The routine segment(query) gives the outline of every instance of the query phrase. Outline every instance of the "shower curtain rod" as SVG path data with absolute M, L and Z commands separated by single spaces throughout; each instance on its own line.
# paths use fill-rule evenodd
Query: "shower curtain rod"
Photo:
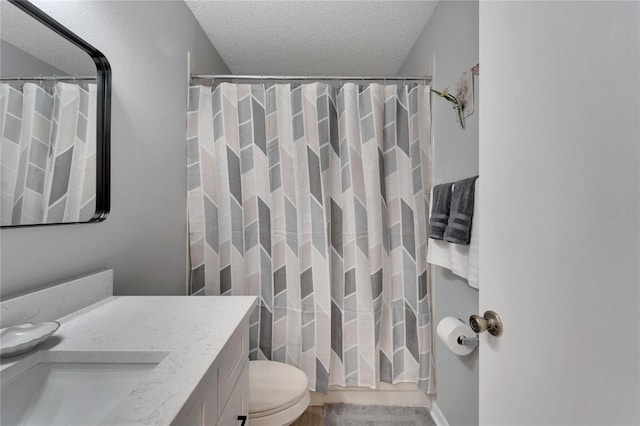
M 52 76 L 29 76 L 7 77 L 0 77 L 0 81 L 63 81 L 61 80 L 69 81 L 71 80 L 78 81 L 96 80 L 98 76 L 58 76 L 54 75 Z
M 266 75 L 233 75 L 227 74 L 223 75 L 217 74 L 192 74 L 190 79 L 197 80 L 258 80 L 262 81 L 266 80 L 277 81 L 293 80 L 302 81 L 306 80 L 323 81 L 327 81 L 331 80 L 338 81 L 342 80 L 361 81 L 418 81 L 431 82 L 431 76 L 412 76 L 404 77 L 396 76 L 392 77 L 386 76 L 324 76 L 320 75 L 314 76 L 288 76 Z

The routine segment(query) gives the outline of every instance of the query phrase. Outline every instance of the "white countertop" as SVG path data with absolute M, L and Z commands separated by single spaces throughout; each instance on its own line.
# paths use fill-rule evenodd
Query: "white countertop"
M 250 314 L 257 301 L 257 297 L 171 296 L 127 296 L 123 297 L 110 297 L 59 319 L 61 326 L 56 333 L 35 352 L 12 358 L 3 359 L 0 368 L 2 380 L 7 380 L 24 369 L 24 364 L 35 364 L 44 360 L 75 362 L 160 362 L 116 408 L 101 424 L 170 424 L 213 364 L 221 350 L 236 329 Z

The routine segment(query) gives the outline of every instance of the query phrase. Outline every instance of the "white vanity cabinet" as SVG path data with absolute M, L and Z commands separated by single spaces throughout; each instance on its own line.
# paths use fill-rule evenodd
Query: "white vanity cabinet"
M 176 426 L 240 426 L 244 422 L 238 417 L 245 416 L 244 426 L 248 425 L 249 369 L 248 361 L 249 330 L 248 319 L 245 319 L 241 325 L 235 331 L 219 354 L 216 360 L 188 401 L 172 423 Z
M 252 296 L 112 296 L 112 271 L 105 271 L 93 275 L 1 302 L 3 327 L 29 322 L 58 321 L 61 325 L 52 338 L 29 354 L 3 360 L 0 369 L 3 386 L 39 363 L 73 363 L 96 368 L 103 364 L 122 365 L 147 365 L 132 384 L 113 377 L 119 385 L 110 390 L 103 400 L 91 400 L 98 407 L 109 405 L 107 412 L 81 422 L 74 420 L 75 401 L 68 399 L 58 403 L 68 405 L 70 418 L 64 421 L 52 421 L 48 424 L 67 424 L 193 426 L 239 426 L 243 423 L 237 417 L 248 416 L 249 379 L 249 316 L 257 304 L 257 298 Z M 25 408 L 25 415 L 35 408 L 45 410 L 50 409 L 34 398 L 33 405 Z M 26 421 L 15 424 L 30 424 Z

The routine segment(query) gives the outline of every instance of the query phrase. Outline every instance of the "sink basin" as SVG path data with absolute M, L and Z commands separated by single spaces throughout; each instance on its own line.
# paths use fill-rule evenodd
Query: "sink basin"
M 157 363 L 91 363 L 41 362 L 26 370 L 7 382 L 2 384 L 0 389 L 1 407 L 0 423 L 4 426 L 17 425 L 52 425 L 56 424 L 75 425 L 96 424 L 108 414 L 125 396 L 129 394 L 142 379 L 156 367 Z

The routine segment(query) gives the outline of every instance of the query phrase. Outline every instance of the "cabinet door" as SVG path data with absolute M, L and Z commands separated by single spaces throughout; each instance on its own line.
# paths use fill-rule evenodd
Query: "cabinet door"
M 218 365 L 214 364 L 211 369 L 192 395 L 181 411 L 172 422 L 172 426 L 216 426 L 218 417 L 217 389 L 218 375 Z
M 211 379 L 205 387 L 204 397 L 203 418 L 203 426 L 214 426 L 217 424 L 218 412 L 218 394 L 217 390 L 218 376 L 218 367 L 215 365 L 215 374 L 213 374 Z
M 237 382 L 230 396 L 224 409 L 221 413 L 218 420 L 218 426 L 239 426 L 243 423 L 238 419 L 238 416 L 247 416 L 248 419 L 249 411 L 248 407 L 249 389 L 249 370 L 248 361 L 244 361 L 244 365 L 240 374 Z M 247 419 L 245 426 L 249 424 Z
M 218 393 L 218 406 L 221 410 L 225 406 L 239 378 L 245 363 L 247 362 L 249 354 L 248 348 L 249 344 L 249 325 L 247 319 L 240 325 L 226 343 L 219 356 Z
M 203 408 L 204 408 L 202 403 L 198 403 L 193 406 L 187 413 L 184 419 L 184 422 L 179 422 L 183 426 L 204 426 L 203 415 Z

